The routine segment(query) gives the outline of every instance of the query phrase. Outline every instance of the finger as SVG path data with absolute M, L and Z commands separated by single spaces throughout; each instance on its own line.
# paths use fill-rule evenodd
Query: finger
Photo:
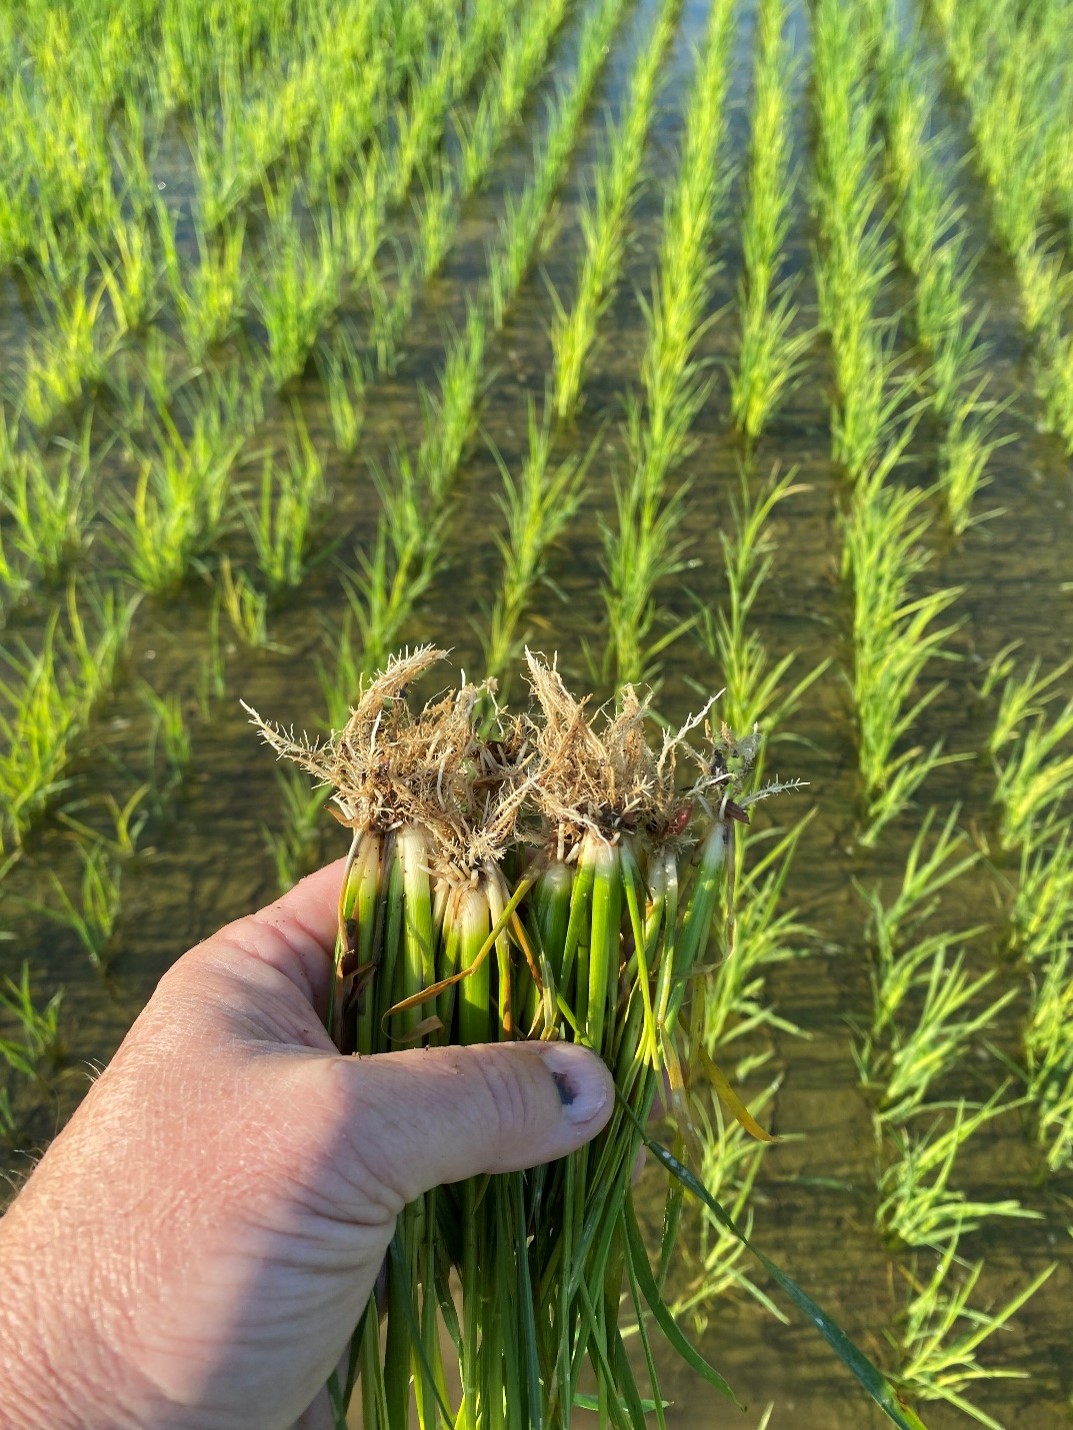
M 610 1073 L 596 1056 L 581 1046 L 563 1043 L 519 1043 L 414 1050 L 355 1059 L 330 1065 L 343 1078 L 352 1104 L 346 1119 L 353 1150 L 363 1171 L 374 1175 L 384 1190 L 397 1196 L 399 1208 L 430 1188 L 480 1174 L 513 1171 L 557 1159 L 585 1144 L 605 1126 L 613 1108 L 614 1091 Z
M 226 967 L 228 973 L 241 977 L 244 971 L 253 975 L 250 960 L 284 973 L 322 1017 L 326 1007 L 338 919 L 338 902 L 345 859 L 340 859 L 306 877 L 275 902 L 228 925 L 192 950 L 182 962 L 189 964 L 204 962 Z

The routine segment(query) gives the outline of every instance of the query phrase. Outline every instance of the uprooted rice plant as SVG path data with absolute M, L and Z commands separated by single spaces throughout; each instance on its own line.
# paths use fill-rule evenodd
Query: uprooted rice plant
M 1073 73 L 1062 1 L 710 0 L 419 3 L 415 0 L 0 0 L 0 1071 L 0 1138 L 15 1176 L 84 1092 L 84 1064 L 107 1058 L 162 971 L 184 948 L 336 851 L 328 788 L 257 758 L 238 696 L 330 743 L 396 650 L 432 642 L 471 678 L 421 673 L 380 723 L 419 764 L 422 721 L 461 718 L 442 688 L 466 689 L 469 754 L 444 796 L 465 839 L 444 852 L 444 808 L 427 807 L 421 834 L 371 825 L 348 887 L 358 900 L 428 897 L 428 940 L 392 945 L 397 968 L 340 1005 L 340 1044 L 380 1047 L 383 1038 L 583 1036 L 603 1048 L 638 1113 L 668 1077 L 649 1129 L 868 1351 L 930 1424 L 1064 1424 L 1073 1154 L 1073 927 L 1070 445 L 1073 440 Z M 861 1424 L 844 1369 L 808 1362 L 787 1298 L 731 1231 L 654 1160 L 627 1192 L 635 1131 L 624 1115 L 590 1155 L 487 1191 L 446 1188 L 402 1219 L 402 1258 L 440 1257 L 438 1277 L 410 1276 L 420 1346 L 397 1298 L 384 1360 L 373 1320 L 358 1340 L 354 1404 L 401 1425 L 411 1393 L 422 1423 L 452 1423 L 526 1425 L 540 1405 L 545 1423 L 710 1424 L 710 1385 L 684 1374 L 657 1334 L 682 1332 L 769 1424 Z M 593 694 L 574 732 L 590 755 L 645 716 L 651 748 L 722 691 L 692 742 L 706 763 L 650 804 L 546 784 L 564 689 Z M 666 994 L 669 878 L 699 890 L 714 787 L 743 805 L 690 980 Z M 530 1324 L 537 1373 L 487 1308 L 576 1254 L 581 1275 Z M 502 707 L 525 707 L 525 647 L 557 653 L 562 680 L 537 666 L 544 701 L 513 725 Z M 556 930 L 591 873 L 603 901 L 558 949 Z M 625 681 L 637 686 L 636 707 L 600 717 Z M 751 790 L 800 780 L 792 795 L 748 803 Z M 537 1193 L 562 1216 L 529 1219 Z

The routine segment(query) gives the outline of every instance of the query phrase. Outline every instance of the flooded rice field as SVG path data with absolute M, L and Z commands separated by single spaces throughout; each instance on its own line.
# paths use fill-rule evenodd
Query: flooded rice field
M 570 687 L 605 702 L 627 681 L 650 692 L 657 721 L 676 728 L 708 699 L 735 735 L 764 734 L 755 780 L 806 783 L 752 807 L 698 997 L 700 1042 L 776 1142 L 752 1141 L 696 1070 L 685 1158 L 760 1248 L 819 1301 L 932 1428 L 966 1423 L 1049 1430 L 1073 1416 L 1068 1326 L 1073 1283 L 1073 815 L 1073 484 L 1073 75 L 1067 3 L 583 0 L 540 7 L 248 0 L 236 7 L 130 6 L 130 37 L 95 27 L 99 3 L 0 5 L 5 205 L 0 232 L 0 939 L 0 1150 L 12 1194 L 178 955 L 347 847 L 319 794 L 260 745 L 240 701 L 314 736 L 341 726 L 360 685 L 403 645 L 446 646 L 455 673 L 494 676 L 507 703 L 525 702 L 524 647 L 554 655 Z M 889 1423 L 760 1266 L 687 1199 L 666 1296 L 681 1326 L 749 1407 L 738 1413 L 662 1344 L 656 1350 L 667 1425 L 868 1426 Z M 650 1159 L 635 1194 L 643 1229 L 658 1247 L 667 1177 Z

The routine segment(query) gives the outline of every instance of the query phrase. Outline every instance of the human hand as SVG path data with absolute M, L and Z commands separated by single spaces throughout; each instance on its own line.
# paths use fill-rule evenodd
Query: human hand
M 222 930 L 177 961 L 66 1128 L 56 1139 L 0 1224 L 0 1426 L 16 1430 L 116 1427 L 277 1427 L 323 1424 L 323 1387 L 371 1293 L 402 1206 L 430 1187 L 486 1172 L 515 1170 L 564 1156 L 602 1130 L 614 1105 L 610 1074 L 592 1054 L 574 1045 L 525 1043 L 405 1051 L 358 1059 L 339 1056 L 323 1028 L 342 862 L 307 878 L 277 903 Z

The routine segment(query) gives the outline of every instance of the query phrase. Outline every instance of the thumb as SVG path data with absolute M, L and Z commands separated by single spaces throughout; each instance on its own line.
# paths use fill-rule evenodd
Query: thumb
M 348 1127 L 359 1162 L 402 1205 L 435 1186 L 481 1174 L 519 1170 L 562 1157 L 586 1143 L 606 1125 L 614 1105 L 613 1079 L 596 1055 L 579 1045 L 536 1041 L 402 1051 L 346 1060 Z

